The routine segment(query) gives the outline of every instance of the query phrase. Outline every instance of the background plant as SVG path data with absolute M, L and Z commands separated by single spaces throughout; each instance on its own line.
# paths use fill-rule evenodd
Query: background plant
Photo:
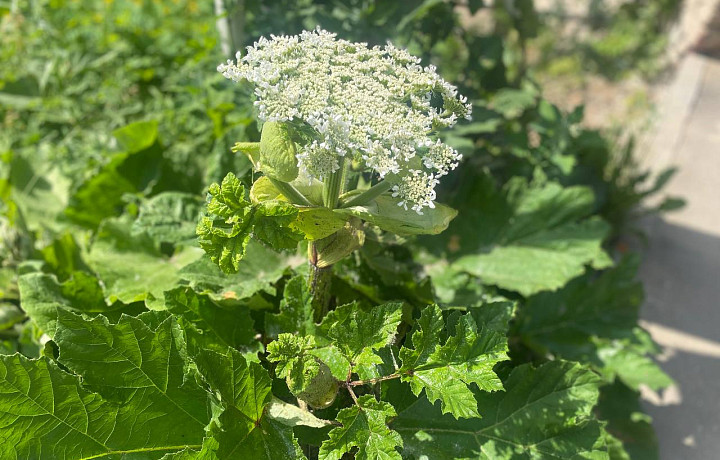
M 496 21 L 489 34 L 464 29 L 450 2 L 256 2 L 228 5 L 228 12 L 243 18 L 240 39 L 247 44 L 260 35 L 296 32 L 319 24 L 347 39 L 383 44 L 388 37 L 434 65 L 473 102 L 473 121 L 448 132 L 444 140 L 464 154 L 464 165 L 444 179 L 438 199 L 460 211 L 447 230 L 436 236 L 399 236 L 365 224 L 363 247 L 334 264 L 324 320 L 316 319 L 306 280 L 305 248 L 275 253 L 256 231 L 235 274 L 225 275 L 196 245 L 195 230 L 207 186 L 232 172 L 247 191 L 257 178 L 247 157 L 230 152 L 235 142 L 261 141 L 248 96 L 212 70 L 223 59 L 212 6 L 203 2 L 86 2 L 7 2 L 2 5 L 2 61 L 0 97 L 2 126 L 0 290 L 3 357 L 0 372 L 3 457 L 54 458 L 237 456 L 239 451 L 279 458 L 299 456 L 338 458 L 347 447 L 359 458 L 379 452 L 436 458 L 529 458 L 546 455 L 652 459 L 656 454 L 652 429 L 637 404 L 639 385 L 661 388 L 670 382 L 649 357 L 657 348 L 636 322 L 643 289 L 634 279 L 636 260 L 631 256 L 620 259 L 612 243 L 641 199 L 661 187 L 667 175 L 650 185 L 646 176 L 628 171 L 604 134 L 582 128 L 582 109 L 566 115 L 542 98 L 542 90 L 529 78 L 522 52 L 541 24 L 529 3 L 468 6 L 489 9 Z M 303 393 L 303 380 L 318 378 L 343 386 L 329 408 L 306 411 L 291 392 Z M 281 210 L 261 218 L 284 221 Z

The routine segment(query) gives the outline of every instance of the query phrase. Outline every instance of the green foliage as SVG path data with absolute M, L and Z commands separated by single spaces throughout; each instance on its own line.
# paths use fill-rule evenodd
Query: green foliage
M 369 394 L 358 399 L 358 405 L 341 410 L 337 417 L 342 426 L 334 428 L 329 434 L 329 439 L 322 444 L 319 455 L 319 459 L 328 460 L 340 460 L 345 453 L 350 453 L 354 446 L 358 448 L 355 458 L 362 460 L 381 458 L 400 460 L 401 456 L 396 449 L 403 446 L 403 442 L 399 434 L 387 428 L 387 419 L 396 416 L 395 410 L 390 404 L 376 400 Z
M 462 165 L 444 179 L 438 202 L 421 215 L 400 207 L 387 186 L 361 204 L 342 207 L 361 192 L 340 196 L 340 209 L 323 208 L 323 184 L 301 176 L 293 153 L 305 134 L 295 126 L 266 123 L 260 133 L 246 87 L 228 85 L 213 69 L 223 60 L 212 2 L 176 1 L 82 0 L 0 4 L 0 297 L 0 458 L 274 459 L 407 458 L 657 458 L 656 438 L 637 401 L 640 385 L 658 389 L 672 382 L 651 359 L 657 347 L 637 323 L 642 294 L 633 257 L 616 263 L 612 239 L 630 227 L 641 201 L 662 189 L 672 170 L 654 179 L 633 170 L 632 144 L 618 154 L 600 133 L 582 128 L 582 109 L 562 114 L 527 77 L 521 47 L 546 32 L 544 19 L 525 0 L 512 9 L 502 3 L 469 1 L 470 10 L 488 9 L 495 25 L 490 33 L 463 28 L 456 14 L 457 2 L 330 2 L 294 1 L 226 3 L 234 48 L 241 49 L 261 35 L 291 33 L 321 25 L 348 39 L 383 45 L 388 38 L 434 65 L 474 103 L 472 120 L 441 136 L 465 155 Z M 346 187 L 366 190 L 378 181 L 349 167 Z M 620 27 L 594 48 L 605 55 L 628 35 Z M 307 282 L 307 258 L 326 273 L 324 282 Z M 623 17 L 636 17 L 643 7 L 624 7 Z M 655 210 L 671 209 L 677 202 L 669 200 Z M 309 203 L 297 204 L 295 192 Z
M 486 328 L 483 323 L 479 328 L 472 315 L 466 314 L 458 319 L 455 326 L 455 334 L 448 337 L 444 344 L 440 344 L 439 336 L 443 328 L 442 316 L 439 307 L 429 307 L 424 309 L 418 323 L 419 328 L 411 337 L 414 349 L 401 348 L 399 355 L 404 365 L 398 371 L 405 374 L 401 380 L 408 381 L 414 394 L 418 397 L 424 388 L 427 400 L 433 403 L 440 398 L 442 413 L 450 413 L 456 418 L 467 418 L 480 417 L 475 399 L 472 394 L 470 384 L 474 383 L 479 388 L 485 391 L 495 391 L 503 389 L 502 383 L 493 370 L 496 363 L 507 359 L 507 346 L 505 334 L 511 311 L 509 305 L 494 310 L 499 315 L 494 318 L 502 325 L 497 331 L 491 326 Z M 483 306 L 482 309 L 490 309 L 494 306 Z
M 298 213 L 297 209 L 287 204 L 278 202 L 253 205 L 245 197 L 244 187 L 233 173 L 228 173 L 221 185 L 215 183 L 209 187 L 209 199 L 207 208 L 209 215 L 202 218 L 197 227 L 200 245 L 215 263 L 226 273 L 238 272 L 240 262 L 245 253 L 245 249 L 252 235 L 275 250 L 295 248 L 303 236 L 288 226 L 295 219 Z
M 412 404 L 392 422 L 391 427 L 402 435 L 407 453 L 414 456 L 425 455 L 440 459 L 465 458 L 504 459 L 548 457 L 574 459 L 586 458 L 608 459 L 602 435 L 602 424 L 593 418 L 592 409 L 598 399 L 600 379 L 593 373 L 569 362 L 553 361 L 536 369 L 527 363 L 515 368 L 505 382 L 505 392 L 478 394 L 478 409 L 485 417 L 458 422 L 447 416 L 443 416 L 423 398 Z

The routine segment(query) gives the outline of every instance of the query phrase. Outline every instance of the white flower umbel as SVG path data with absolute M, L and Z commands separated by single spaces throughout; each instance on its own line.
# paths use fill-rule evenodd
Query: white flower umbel
M 236 63 L 230 60 L 217 68 L 225 77 L 236 81 L 247 80 L 254 85 L 260 119 L 266 121 L 280 121 L 312 127 L 311 139 L 298 149 L 298 163 L 309 176 L 323 180 L 338 169 L 342 163 L 339 158 L 348 156 L 382 178 L 390 174 L 398 184 L 392 189 L 403 205 L 419 212 L 425 207 L 431 207 L 439 177 L 446 174 L 457 166 L 461 157 L 456 151 L 435 138 L 437 130 L 453 126 L 459 118 L 470 118 L 471 106 L 464 97 L 458 95 L 455 87 L 442 79 L 433 66 L 421 67 L 419 58 L 391 45 L 369 48 L 366 43 L 356 43 L 336 39 L 336 35 L 323 30 L 304 31 L 298 36 L 273 36 L 269 39 L 261 38 L 242 56 L 238 51 Z

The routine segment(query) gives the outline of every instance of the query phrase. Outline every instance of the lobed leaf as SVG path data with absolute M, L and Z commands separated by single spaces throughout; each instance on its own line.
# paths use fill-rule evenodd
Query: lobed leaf
M 268 202 L 254 205 L 245 199 L 243 186 L 234 174 L 228 172 L 221 185 L 213 184 L 209 190 L 208 215 L 201 218 L 196 229 L 200 245 L 224 273 L 236 273 L 240 267 L 239 262 L 244 257 L 246 248 L 252 235 L 275 250 L 295 248 L 304 235 L 289 227 L 297 216 L 297 209 L 290 204 L 279 202 Z
M 493 311 L 505 319 L 498 322 L 506 328 L 496 328 L 491 324 L 478 326 L 471 314 L 462 315 L 455 324 L 455 334 L 449 337 L 444 344 L 440 344 L 440 336 L 444 326 L 440 309 L 436 306 L 425 308 L 418 322 L 418 329 L 411 337 L 414 349 L 402 348 L 399 355 L 403 363 L 398 372 L 402 374 L 402 380 L 409 382 L 413 393 L 418 397 L 423 390 L 431 404 L 440 398 L 442 413 L 450 413 L 456 418 L 480 417 L 477 408 L 477 403 L 470 388 L 470 383 L 475 383 L 480 390 L 487 391 L 503 390 L 502 383 L 493 370 L 494 365 L 501 361 L 508 359 L 507 352 L 506 325 L 512 313 L 512 304 L 506 302 Z
M 272 460 L 302 458 L 302 454 L 292 432 L 292 428 L 279 421 L 267 416 L 266 411 L 272 400 L 271 386 L 272 380 L 265 369 L 259 364 L 246 361 L 238 351 L 228 350 L 227 354 L 210 351 L 202 351 L 195 359 L 199 371 L 208 384 L 219 396 L 224 411 L 211 423 L 209 430 L 214 439 L 210 442 L 206 442 L 202 452 L 206 454 L 211 452 L 222 460 L 243 457 Z
M 462 458 L 497 459 L 535 459 L 544 458 L 577 459 L 585 458 L 608 459 L 605 444 L 605 434 L 601 423 L 593 417 L 592 410 L 597 401 L 602 379 L 575 363 L 555 361 L 534 368 L 528 363 L 515 368 L 504 383 L 505 391 L 495 393 L 475 392 L 482 419 L 457 420 L 441 413 L 423 397 L 401 412 L 389 425 L 402 435 L 405 446 L 404 455 L 426 456 L 438 460 Z
M 342 427 L 337 427 L 330 431 L 328 440 L 324 441 L 320 447 L 319 460 L 339 460 L 346 454 L 357 448 L 354 458 L 358 460 L 379 459 L 389 459 L 401 460 L 401 455 L 396 449 L 403 446 L 403 441 L 398 433 L 388 428 L 387 419 L 396 416 L 395 410 L 389 403 L 377 400 L 371 395 L 365 395 L 358 398 L 358 404 L 341 410 L 338 414 L 337 421 L 342 423 Z
M 157 459 L 168 453 L 191 447 L 199 448 L 204 434 L 204 424 L 199 427 L 194 423 L 182 424 L 177 420 L 185 420 L 181 411 L 168 414 L 155 406 L 156 401 L 140 392 L 119 406 L 83 388 L 78 377 L 66 373 L 47 358 L 32 360 L 15 353 L 15 356 L 0 355 L 0 419 L 0 458 L 46 458 L 69 459 L 118 458 L 126 454 L 133 454 L 140 458 Z

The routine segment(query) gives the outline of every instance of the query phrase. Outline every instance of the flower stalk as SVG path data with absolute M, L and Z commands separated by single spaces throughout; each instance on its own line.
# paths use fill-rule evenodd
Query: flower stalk
M 312 204 L 300 191 L 295 188 L 292 184 L 275 179 L 269 176 L 267 176 L 271 182 L 290 202 L 297 205 L 306 206 L 312 206 Z
M 383 180 L 360 193 L 353 196 L 346 200 L 342 200 L 339 207 L 344 208 L 367 205 L 382 194 L 390 190 L 393 186 L 392 182 L 387 180 Z
M 329 175 L 324 184 L 323 191 L 323 205 L 330 209 L 334 209 L 338 206 L 339 197 L 342 192 L 345 180 L 346 173 L 345 158 L 346 157 L 342 156 L 338 158 L 338 169 Z

